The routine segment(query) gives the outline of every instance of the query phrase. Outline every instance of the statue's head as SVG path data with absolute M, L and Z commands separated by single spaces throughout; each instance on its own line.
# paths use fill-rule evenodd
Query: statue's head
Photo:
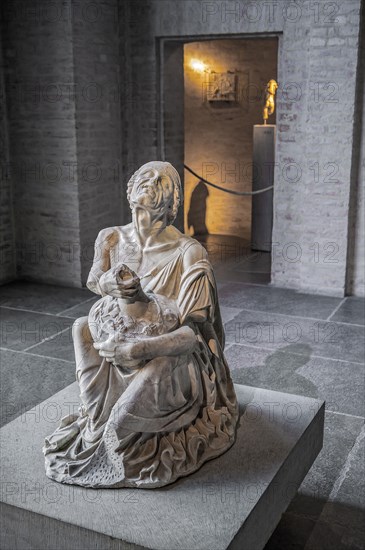
M 275 94 L 278 88 L 278 84 L 275 79 L 271 79 L 268 83 L 267 85 L 267 89 L 270 93 Z
M 128 182 L 127 191 L 127 195 L 132 211 L 138 206 L 149 210 L 161 218 L 165 217 L 167 225 L 172 224 L 176 217 L 179 206 L 182 200 L 182 192 L 180 176 L 174 167 L 169 162 L 153 161 L 145 164 L 136 171 Z

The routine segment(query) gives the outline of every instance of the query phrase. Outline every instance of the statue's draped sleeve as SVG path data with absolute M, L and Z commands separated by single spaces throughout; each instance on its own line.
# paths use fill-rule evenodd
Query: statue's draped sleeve
M 180 285 L 180 289 L 177 302 L 179 309 L 181 323 L 196 323 L 202 327 L 210 325 L 210 329 L 214 329 L 215 334 L 222 349 L 224 348 L 224 334 L 218 302 L 216 284 L 211 264 L 208 260 L 204 258 L 196 262 L 183 272 Z

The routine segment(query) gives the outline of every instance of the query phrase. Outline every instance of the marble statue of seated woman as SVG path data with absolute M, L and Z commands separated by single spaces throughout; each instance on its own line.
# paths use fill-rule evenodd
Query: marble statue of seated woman
M 63 418 L 58 429 L 45 440 L 44 450 L 47 476 L 56 481 L 90 487 L 123 487 L 152 488 L 164 486 L 197 470 L 205 462 L 222 454 L 234 443 L 238 416 L 237 401 L 224 354 L 224 336 L 213 272 L 204 249 L 196 240 L 183 234 L 172 225 L 181 200 L 181 185 L 178 173 L 168 162 L 145 163 L 132 177 L 128 184 L 127 193 L 132 212 L 132 223 L 126 226 L 106 228 L 100 232 L 95 245 L 95 257 L 86 286 L 102 298 L 91 308 L 89 316 L 78 319 L 73 328 L 77 380 L 80 388 L 80 412 Z

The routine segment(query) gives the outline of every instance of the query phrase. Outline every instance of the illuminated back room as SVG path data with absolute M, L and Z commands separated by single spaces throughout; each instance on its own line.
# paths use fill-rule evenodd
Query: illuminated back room
M 260 201 L 254 212 L 257 232 L 266 231 L 266 240 L 271 240 L 273 208 L 273 190 L 257 195 L 252 195 L 255 166 L 253 159 L 253 136 L 254 126 L 263 124 L 263 110 L 266 86 L 271 79 L 277 80 L 278 50 L 278 38 L 251 38 L 247 39 L 216 39 L 185 43 L 184 48 L 184 109 L 185 129 L 184 230 L 204 244 L 213 260 L 223 260 L 234 257 L 238 260 L 255 250 L 261 250 L 265 266 L 270 264 L 270 246 L 260 246 L 252 232 L 253 201 Z M 276 124 L 276 110 L 268 122 L 271 126 Z M 269 186 L 271 180 L 262 184 Z

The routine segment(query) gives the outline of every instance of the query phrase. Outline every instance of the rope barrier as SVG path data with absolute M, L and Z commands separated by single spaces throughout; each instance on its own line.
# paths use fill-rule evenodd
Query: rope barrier
M 274 188 L 272 187 L 274 186 L 266 187 L 266 188 L 255 191 L 249 192 L 240 192 L 226 189 L 211 182 L 200 176 L 191 169 L 191 168 L 184 164 L 184 168 L 189 172 L 195 177 L 206 184 L 212 187 L 230 194 L 241 196 L 250 196 L 260 194 L 268 191 Z

